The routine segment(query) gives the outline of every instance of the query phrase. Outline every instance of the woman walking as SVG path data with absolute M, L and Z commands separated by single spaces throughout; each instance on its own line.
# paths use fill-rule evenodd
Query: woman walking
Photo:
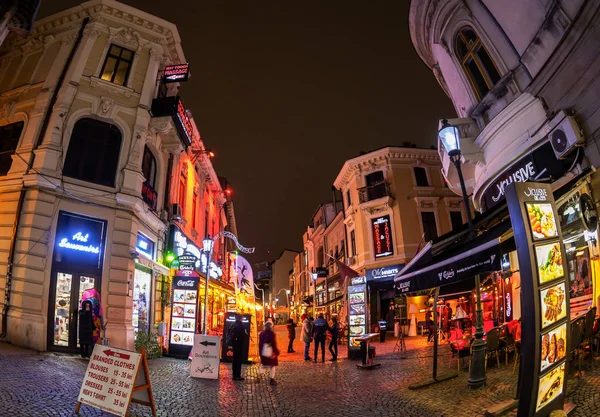
M 270 385 L 276 385 L 275 376 L 275 367 L 278 366 L 278 357 L 280 353 L 279 349 L 277 347 L 275 334 L 272 329 L 272 323 L 268 322 L 264 324 L 264 329 L 259 336 L 259 350 L 261 357 L 261 363 L 264 368 L 270 369 L 270 376 L 269 381 Z
M 330 326 L 329 330 L 331 334 L 331 340 L 329 344 L 328 349 L 332 356 L 331 361 L 337 361 L 338 351 L 339 326 L 338 324 L 337 317 L 332 317 L 332 326 Z

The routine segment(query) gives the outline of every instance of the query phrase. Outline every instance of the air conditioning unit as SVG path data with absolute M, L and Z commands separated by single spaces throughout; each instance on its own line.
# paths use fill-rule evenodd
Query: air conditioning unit
M 172 207 L 172 219 L 175 220 L 181 220 L 182 214 L 182 210 L 180 205 L 178 204 L 173 204 Z
M 557 159 L 562 159 L 573 150 L 574 147 L 582 145 L 584 141 L 584 139 L 578 124 L 572 116 L 565 116 L 562 120 L 549 134 L 549 140 Z

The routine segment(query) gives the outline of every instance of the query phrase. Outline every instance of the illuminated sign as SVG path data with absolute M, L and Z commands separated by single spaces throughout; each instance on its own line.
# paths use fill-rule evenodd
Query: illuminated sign
M 102 258 L 103 246 L 106 230 L 106 221 L 95 219 L 80 215 L 61 211 L 59 215 L 56 231 L 55 248 L 53 257 L 55 262 L 65 264 L 71 264 L 79 266 L 86 266 L 96 268 L 100 268 Z
M 172 243 L 173 251 L 176 255 L 180 264 L 179 268 L 181 271 L 190 270 L 198 271 L 206 274 L 207 259 L 208 257 L 206 253 L 191 242 L 180 230 L 173 226 L 172 232 Z M 222 268 L 218 264 L 211 260 L 210 265 L 210 277 L 214 279 L 221 279 L 223 272 Z
M 142 234 L 138 233 L 137 240 L 136 251 L 146 256 L 151 259 L 154 259 L 154 242 L 147 238 Z
M 182 82 L 187 81 L 189 77 L 189 64 L 184 64 L 165 66 L 163 78 L 163 83 Z
M 62 238 L 58 245 L 61 247 L 70 249 L 75 250 L 94 253 L 96 254 L 100 253 L 100 246 L 86 245 L 79 243 L 75 243 L 69 242 L 68 238 Z M 72 240 L 78 242 L 87 243 L 89 235 L 89 233 L 84 235 L 80 232 L 77 232 L 72 238 Z
M 176 124 L 178 128 L 179 132 L 187 146 L 191 144 L 193 133 L 193 128 L 190 120 L 186 110 L 181 100 L 178 97 L 177 102 L 176 114 L 174 118 L 177 122 Z
M 389 256 L 393 254 L 393 239 L 391 233 L 390 219 L 389 215 L 382 216 L 372 219 L 372 229 L 374 244 L 375 258 L 379 258 Z
M 366 276 L 368 281 L 375 280 L 384 281 L 392 279 L 395 277 L 404 265 L 402 264 L 393 265 L 372 269 L 366 270 Z

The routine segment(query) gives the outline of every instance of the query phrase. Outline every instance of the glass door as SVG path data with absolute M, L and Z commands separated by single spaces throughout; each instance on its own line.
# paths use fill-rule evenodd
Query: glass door
M 83 294 L 86 289 L 95 288 L 97 280 L 95 277 L 86 276 L 72 273 L 57 272 L 56 277 L 56 288 L 54 300 L 54 307 L 53 324 L 54 328 L 53 343 L 53 347 L 62 350 L 70 350 L 75 351 L 78 347 L 78 320 Z

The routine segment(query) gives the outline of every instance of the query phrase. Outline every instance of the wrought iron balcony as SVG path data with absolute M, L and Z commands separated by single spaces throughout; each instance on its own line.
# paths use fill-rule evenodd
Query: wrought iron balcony
M 144 182 L 142 186 L 142 197 L 143 201 L 147 204 L 152 211 L 156 212 L 157 206 L 157 192 L 147 183 L 149 182 Z
M 383 181 L 376 184 L 369 186 L 363 187 L 358 189 L 359 197 L 359 202 L 360 204 L 364 203 L 381 198 L 387 197 L 391 196 L 388 182 Z

